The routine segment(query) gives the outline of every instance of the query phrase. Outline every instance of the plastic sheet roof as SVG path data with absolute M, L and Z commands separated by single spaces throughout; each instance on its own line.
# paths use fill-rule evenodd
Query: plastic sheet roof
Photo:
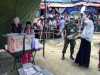
M 98 3 L 99 4 L 95 3 L 88 3 L 84 2 L 81 2 L 77 3 L 71 4 L 73 3 L 69 4 L 63 3 L 52 3 L 48 4 L 48 7 L 72 7 L 82 5 L 89 6 L 100 7 L 100 4 Z
M 47 6 L 50 7 L 71 7 L 83 5 L 88 6 L 100 7 L 100 0 L 47 0 L 42 0 L 40 4 L 40 9 L 45 9 L 45 4 L 42 2 L 47 1 Z M 64 2 L 65 1 L 71 2 L 70 3 Z M 74 3 L 69 1 L 73 1 L 76 3 Z M 64 1 L 62 3 L 58 3 L 61 2 L 62 1 Z M 78 1 L 76 2 L 74 1 Z M 50 3 L 50 1 L 51 1 L 51 2 Z M 54 2 L 53 3 L 53 1 L 54 1 Z M 57 2 L 57 1 L 58 1 L 59 2 Z M 82 3 L 82 1 L 83 1 L 83 2 Z
M 71 2 L 80 2 L 84 1 L 89 2 L 95 2 L 100 3 L 100 0 L 43 0 L 41 1 L 52 2 L 64 2 L 62 3 L 68 2 L 66 3 Z

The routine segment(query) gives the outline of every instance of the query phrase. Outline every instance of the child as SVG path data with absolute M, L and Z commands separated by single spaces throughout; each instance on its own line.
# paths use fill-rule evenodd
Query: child
M 30 49 L 29 51 L 25 51 L 23 54 L 22 56 L 21 54 L 21 64 L 25 64 L 31 62 L 32 60 L 32 51 Z M 32 32 L 31 22 L 29 20 L 28 22 L 27 20 L 26 25 L 24 32 L 27 34 L 31 34 Z

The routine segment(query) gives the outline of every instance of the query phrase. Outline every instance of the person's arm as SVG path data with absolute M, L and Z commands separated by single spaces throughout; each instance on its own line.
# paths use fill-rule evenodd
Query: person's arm
M 79 33 L 78 30 L 79 30 L 77 26 L 77 24 L 76 26 L 74 22 L 73 26 L 74 26 L 73 30 L 74 28 L 74 33 L 72 35 L 73 38 L 76 39 L 79 37 Z
M 65 23 L 64 27 L 62 31 L 63 32 L 67 30 L 67 26 L 69 26 L 67 24 L 69 23 Z
M 67 37 L 68 29 L 67 25 L 68 26 L 66 23 L 62 31 L 63 32 L 65 37 Z

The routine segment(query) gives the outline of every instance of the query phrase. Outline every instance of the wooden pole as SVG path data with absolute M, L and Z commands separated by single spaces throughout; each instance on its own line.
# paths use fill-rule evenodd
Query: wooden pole
M 47 10 L 46 0 L 44 2 L 45 6 L 45 10 L 44 19 L 43 32 L 43 57 L 45 57 L 45 38 L 46 40 L 45 35 L 45 27 L 46 23 L 45 19 L 48 19 L 46 18 Z

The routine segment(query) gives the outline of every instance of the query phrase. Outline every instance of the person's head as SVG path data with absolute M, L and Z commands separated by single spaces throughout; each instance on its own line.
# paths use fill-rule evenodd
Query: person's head
M 78 19 L 75 19 L 75 23 L 78 24 Z
M 16 25 L 20 23 L 20 21 L 19 17 L 15 17 L 14 20 L 14 24 L 16 24 Z
M 64 18 L 64 16 L 61 16 L 61 20 L 65 19 Z
M 26 22 L 25 32 L 27 33 L 31 33 L 31 28 L 32 30 L 31 23 L 30 21 L 29 21 Z
M 31 27 L 31 22 L 29 21 L 26 22 L 26 27 Z
M 92 13 L 88 12 L 90 11 L 85 11 L 83 15 L 84 19 L 87 18 L 91 20 L 93 20 L 93 16 Z
M 72 16 L 70 16 L 70 21 L 74 21 L 74 17 Z

